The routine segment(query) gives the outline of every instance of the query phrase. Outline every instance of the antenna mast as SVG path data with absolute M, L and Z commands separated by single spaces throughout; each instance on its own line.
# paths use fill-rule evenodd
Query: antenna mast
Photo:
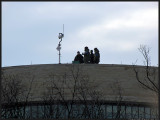
M 58 38 L 61 39 L 59 42 L 58 47 L 56 48 L 59 52 L 59 64 L 61 64 L 60 60 L 61 52 L 60 54 L 61 46 L 60 42 L 61 42 L 63 37 L 64 37 L 64 23 L 63 25 L 63 33 L 59 33 L 59 34 Z

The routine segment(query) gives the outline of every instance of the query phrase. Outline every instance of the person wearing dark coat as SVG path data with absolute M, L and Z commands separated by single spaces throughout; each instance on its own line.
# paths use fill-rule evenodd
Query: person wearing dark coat
M 78 51 L 76 56 L 75 57 L 74 61 L 79 61 L 80 65 L 82 63 L 84 63 L 83 58 L 83 56 L 81 55 L 79 51 Z
M 93 64 L 94 62 L 94 57 L 93 50 L 91 50 L 90 53 L 90 63 Z
M 84 59 L 84 63 L 90 63 L 90 55 L 89 48 L 86 46 L 84 49 L 84 53 L 81 54 L 84 55 L 83 61 Z
M 100 54 L 98 49 L 96 48 L 94 48 L 94 63 L 98 64 L 100 61 Z

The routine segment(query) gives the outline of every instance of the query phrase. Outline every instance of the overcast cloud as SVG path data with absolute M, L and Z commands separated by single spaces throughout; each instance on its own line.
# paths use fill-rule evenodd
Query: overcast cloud
M 96 46 L 100 51 L 101 57 L 100 64 L 126 64 L 130 65 L 138 59 L 137 65 L 143 65 L 143 58 L 138 49 L 141 44 L 148 45 L 151 49 L 150 53 L 152 65 L 157 66 L 158 64 L 158 2 L 2 2 L 2 66 L 28 65 L 33 64 L 58 64 L 58 52 L 56 48 L 59 42 L 58 35 L 59 33 L 64 32 L 62 28 L 64 23 L 65 28 L 64 33 L 64 37 L 62 41 L 61 59 L 61 63 L 71 63 L 76 55 L 77 51 L 84 52 L 84 47 L 87 46 L 93 50 Z

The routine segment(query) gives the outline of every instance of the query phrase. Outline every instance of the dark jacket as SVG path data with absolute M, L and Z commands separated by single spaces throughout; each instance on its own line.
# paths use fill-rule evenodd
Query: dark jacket
M 90 54 L 88 49 L 86 50 L 85 51 L 83 54 L 84 56 L 84 63 L 89 63 L 90 59 Z
M 80 63 L 84 63 L 83 58 L 84 57 L 80 54 L 78 54 L 77 56 L 76 54 L 74 61 L 79 61 Z
M 92 53 L 90 53 L 90 63 L 94 63 L 94 54 Z
M 99 51 L 95 51 L 94 58 L 94 62 L 98 64 L 100 61 L 100 56 Z

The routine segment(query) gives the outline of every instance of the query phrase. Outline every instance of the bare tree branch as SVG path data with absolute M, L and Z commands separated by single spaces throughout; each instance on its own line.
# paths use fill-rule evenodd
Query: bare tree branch
M 148 89 L 156 93 L 157 95 L 159 91 L 158 85 L 158 81 L 156 79 L 156 74 L 157 76 L 156 71 L 155 69 L 151 67 L 151 60 L 149 54 L 151 49 L 145 45 L 140 45 L 140 47 L 138 49 L 142 55 L 144 59 L 144 63 L 145 67 L 144 66 L 145 72 L 145 76 L 144 74 L 143 78 L 140 78 L 139 72 L 136 68 L 134 63 L 133 65 L 133 69 L 136 75 L 136 78 L 139 83 L 144 87 L 142 88 Z

